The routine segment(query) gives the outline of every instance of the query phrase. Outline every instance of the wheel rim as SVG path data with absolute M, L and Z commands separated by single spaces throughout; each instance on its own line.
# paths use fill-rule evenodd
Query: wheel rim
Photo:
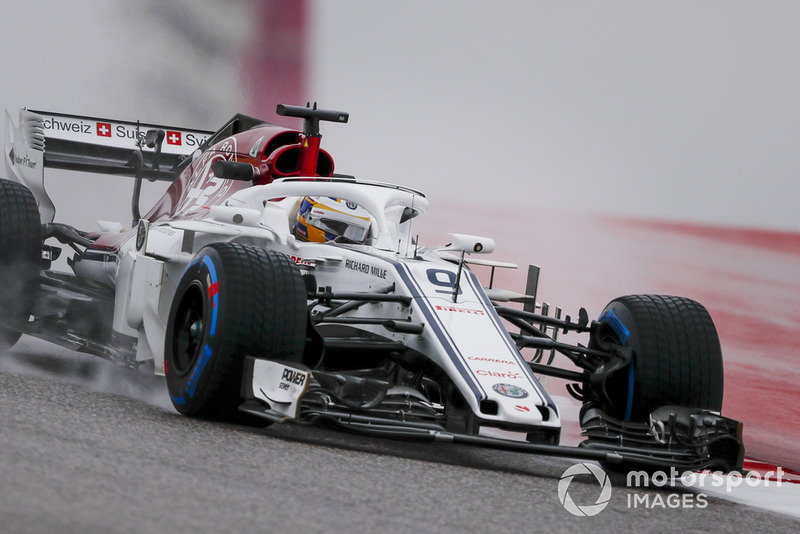
M 205 333 L 204 321 L 205 303 L 203 287 L 195 280 L 185 291 L 175 317 L 175 329 L 173 339 L 173 354 L 174 358 L 173 367 L 175 373 L 179 376 L 187 374 L 195 362 L 200 351 Z

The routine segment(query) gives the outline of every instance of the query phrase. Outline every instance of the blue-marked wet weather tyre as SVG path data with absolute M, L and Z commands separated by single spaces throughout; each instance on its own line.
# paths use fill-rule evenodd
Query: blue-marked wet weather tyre
M 631 295 L 614 299 L 601 313 L 596 338 L 630 347 L 632 351 L 632 366 L 627 366 L 610 377 L 606 384 L 606 390 L 612 401 L 600 400 L 602 410 L 621 421 L 647 421 L 650 413 L 656 408 L 667 405 L 686 406 L 719 411 L 722 405 L 723 391 L 723 362 L 718 334 L 708 311 L 700 304 L 687 298 L 661 295 Z
M 38 292 L 42 250 L 41 227 L 40 216 L 35 198 L 29 189 L 21 184 L 0 178 L 0 278 L 3 282 L 4 289 L 0 302 L 0 318 L 3 323 L 0 327 L 0 350 L 13 346 L 21 335 L 17 326 L 21 327 L 27 322 Z
M 176 409 L 182 414 L 219 420 L 242 421 L 238 412 L 244 357 L 250 355 L 273 359 L 299 361 L 302 357 L 306 331 L 306 290 L 299 270 L 285 255 L 252 246 L 233 243 L 216 243 L 203 248 L 194 258 L 179 282 L 169 316 L 165 344 L 165 373 L 170 397 Z

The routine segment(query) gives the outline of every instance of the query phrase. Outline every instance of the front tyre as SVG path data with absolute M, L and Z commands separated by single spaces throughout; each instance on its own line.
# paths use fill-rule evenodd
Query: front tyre
M 719 411 L 722 405 L 723 391 L 723 367 L 721 349 L 717 331 L 707 310 L 700 304 L 688 298 L 658 295 L 631 295 L 618 298 L 609 303 L 603 311 L 591 346 L 597 346 L 599 340 L 630 347 L 633 362 L 608 378 L 605 387 L 610 403 L 605 399 L 600 401 L 600 407 L 608 414 L 623 421 L 647 421 L 650 413 L 661 406 L 674 405 Z
M 306 291 L 301 275 L 295 264 L 282 254 L 247 245 L 232 243 L 216 243 L 203 248 L 195 257 L 184 273 L 178 285 L 169 316 L 165 344 L 165 372 L 169 394 L 175 408 L 182 414 L 222 420 L 237 420 L 244 358 L 249 355 L 272 359 L 298 361 L 302 358 L 306 329 Z

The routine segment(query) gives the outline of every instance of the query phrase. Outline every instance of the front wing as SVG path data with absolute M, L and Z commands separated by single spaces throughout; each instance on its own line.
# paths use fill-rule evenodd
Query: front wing
M 706 410 L 672 406 L 663 407 L 651 413 L 649 425 L 618 422 L 597 410 L 587 410 L 580 421 L 586 438 L 578 447 L 506 439 L 446 431 L 444 421 L 433 405 L 404 391 L 404 401 L 398 405 L 397 394 L 389 384 L 378 380 L 311 370 L 295 363 L 269 361 L 248 356 L 243 377 L 241 411 L 262 418 L 271 423 L 288 421 L 327 426 L 371 436 L 434 442 L 455 443 L 551 456 L 593 460 L 621 468 L 674 468 L 686 470 L 716 469 L 726 471 L 741 469 L 744 457 L 741 423 Z

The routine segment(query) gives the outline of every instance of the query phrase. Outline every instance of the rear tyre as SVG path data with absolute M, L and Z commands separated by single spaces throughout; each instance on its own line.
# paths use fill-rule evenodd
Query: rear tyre
M 608 341 L 632 348 L 632 363 L 611 376 L 606 383 L 606 390 L 611 401 L 598 394 L 603 411 L 615 418 L 626 421 L 647 421 L 650 413 L 656 408 L 667 405 L 685 406 L 719 411 L 722 405 L 723 391 L 723 364 L 718 334 L 708 311 L 700 304 L 687 298 L 657 295 L 633 295 L 617 298 L 606 306 L 599 319 L 600 326 L 592 345 L 597 346 L 597 340 Z
M 4 283 L 4 290 L 0 300 L 0 318 L 7 324 L 23 326 L 27 322 L 37 295 L 41 261 L 41 225 L 39 213 L 35 198 L 29 189 L 21 184 L 0 178 L 0 278 Z M 20 330 L 6 325 L 0 325 L 0 351 L 13 346 L 21 335 Z
M 246 355 L 292 361 L 301 361 L 305 341 L 307 314 L 305 285 L 295 264 L 282 254 L 251 246 L 232 243 L 216 243 L 203 248 L 195 257 L 180 280 L 169 315 L 165 348 L 165 371 L 169 394 L 176 409 L 185 415 L 247 423 L 238 411 L 244 360 Z

